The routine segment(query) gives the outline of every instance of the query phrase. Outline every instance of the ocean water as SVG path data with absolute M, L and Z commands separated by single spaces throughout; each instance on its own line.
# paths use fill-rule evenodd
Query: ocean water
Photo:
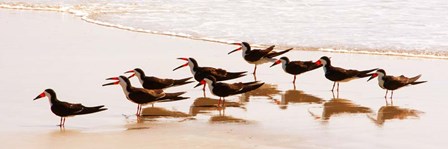
M 377 1 L 351 0 L 344 1 L 332 0 L 278 0 L 274 1 L 266 0 L 243 0 L 235 1 L 217 0 L 213 1 L 203 0 L 141 0 L 137 1 L 117 0 L 41 0 L 37 1 L 13 0 L 0 0 L 0 8 L 58 11 L 65 13 L 70 13 L 92 23 L 134 31 L 170 35 L 202 40 L 228 43 L 242 41 L 246 41 L 258 46 L 275 45 L 286 47 L 293 47 L 299 50 L 318 50 L 323 51 L 406 56 L 448 59 L 448 1 L 442 0 L 431 0 L 427 1 L 411 0 L 402 1 L 386 0 Z

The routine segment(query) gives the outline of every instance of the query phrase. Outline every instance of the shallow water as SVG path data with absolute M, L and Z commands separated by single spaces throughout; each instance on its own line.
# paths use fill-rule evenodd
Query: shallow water
M 336 52 L 359 53 L 390 55 L 397 55 L 448 59 L 448 27 L 444 24 L 448 24 L 448 2 L 441 0 L 434 0 L 422 2 L 417 0 L 403 1 L 373 1 L 351 0 L 347 1 L 309 0 L 296 1 L 284 0 L 280 1 L 258 0 L 225 1 L 189 0 L 162 1 L 154 0 L 131 1 L 115 0 L 97 0 L 81 1 L 77 0 L 63 1 L 56 1 L 52 0 L 38 1 L 8 0 L 0 3 L 0 7 L 9 8 L 47 10 L 69 12 L 81 17 L 90 22 L 135 31 L 173 35 L 190 38 L 222 42 L 245 41 L 260 45 L 280 45 L 305 50 L 318 50 Z
M 257 79 L 267 83 L 261 89 L 248 93 L 227 98 L 227 107 L 223 109 L 213 107 L 216 97 L 207 92 L 207 98 L 203 98 L 202 90 L 192 88 L 193 84 L 170 89 L 166 92 L 187 91 L 188 100 L 170 103 L 157 103 L 155 109 L 145 108 L 152 116 L 138 118 L 134 116 L 136 105 L 126 100 L 120 86 L 101 87 L 106 78 L 122 74 L 128 70 L 139 66 L 150 75 L 172 78 L 182 78 L 191 75 L 188 69 L 184 68 L 173 72 L 172 69 L 185 62 L 174 59 L 178 57 L 195 57 L 201 66 L 212 66 L 224 68 L 233 71 L 252 70 L 253 66 L 246 63 L 239 54 L 226 55 L 234 46 L 162 36 L 123 31 L 112 28 L 107 28 L 83 22 L 73 16 L 59 13 L 6 10 L 0 10 L 0 33 L 0 68 L 2 75 L 0 82 L 2 104 L 0 104 L 0 140 L 7 140 L 5 146 L 42 148 L 55 147 L 92 147 L 91 139 L 99 140 L 94 146 L 105 147 L 138 147 L 143 145 L 173 147 L 255 148 L 412 148 L 439 148 L 447 145 L 445 140 L 448 124 L 445 117 L 447 103 L 445 87 L 448 82 L 443 76 L 447 76 L 448 72 L 438 69 L 447 63 L 443 60 L 315 52 L 293 51 L 285 55 L 295 60 L 316 60 L 323 55 L 331 56 L 334 65 L 349 68 L 361 69 L 381 67 L 393 75 L 412 75 L 423 74 L 422 81 L 427 79 L 428 83 L 402 89 L 395 92 L 394 106 L 386 106 L 383 96 L 385 91 L 378 87 L 376 80 L 367 83 L 363 79 L 341 84 L 341 91 L 338 98 L 329 91 L 332 83 L 324 78 L 323 70 L 319 69 L 299 76 L 295 91 L 292 82 L 293 77 L 283 72 L 279 65 L 270 69 L 268 64 L 259 66 Z M 45 98 L 35 101 L 31 100 L 47 88 L 53 88 L 61 100 L 72 102 L 80 102 L 86 105 L 96 105 L 105 104 L 109 110 L 95 114 L 71 118 L 67 119 L 65 130 L 60 130 L 56 125 L 60 120 L 50 112 L 48 102 Z M 234 81 L 253 81 L 250 75 Z M 137 86 L 139 82 L 135 79 L 131 82 Z

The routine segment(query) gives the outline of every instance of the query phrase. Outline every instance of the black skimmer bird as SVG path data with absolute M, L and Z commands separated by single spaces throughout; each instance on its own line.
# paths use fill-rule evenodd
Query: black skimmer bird
M 322 66 L 323 65 L 318 65 L 311 61 L 291 61 L 286 57 L 281 57 L 281 58 L 273 63 L 270 67 L 272 67 L 276 65 L 281 63 L 282 65 L 283 70 L 287 73 L 294 75 L 293 83 L 295 84 L 296 76 L 305 72 L 307 72 L 318 68 Z
M 145 89 L 164 89 L 169 87 L 178 86 L 186 84 L 193 82 L 194 81 L 187 81 L 192 78 L 192 77 L 181 79 L 167 79 L 159 78 L 152 76 L 146 76 L 143 70 L 139 68 L 135 68 L 134 70 L 131 70 L 124 73 L 133 73 L 132 75 L 127 78 L 130 78 L 136 75 L 139 80 L 139 81 Z
M 196 87 L 201 85 L 202 84 L 207 84 L 209 87 L 210 92 L 214 95 L 220 97 L 218 103 L 218 107 L 220 104 L 221 99 L 222 97 L 224 103 L 225 101 L 225 97 L 233 95 L 240 94 L 251 91 L 257 89 L 263 85 L 265 83 L 261 83 L 257 81 L 242 83 L 243 82 L 238 83 L 234 83 L 230 84 L 221 82 L 217 82 L 217 80 L 212 76 L 206 76 L 200 83 L 195 86 Z
M 323 68 L 325 73 L 325 77 L 330 80 L 334 82 L 333 86 L 331 91 L 334 91 L 334 88 L 337 83 L 337 92 L 339 92 L 339 83 L 342 82 L 348 82 L 352 80 L 367 77 L 371 75 L 369 73 L 375 70 L 377 70 L 377 68 L 368 70 L 360 71 L 359 70 L 347 69 L 332 66 L 331 63 L 330 58 L 324 56 L 319 59 L 319 60 L 315 61 L 316 65 L 323 65 Z
M 166 102 L 186 99 L 189 97 L 184 97 L 180 96 L 186 92 L 169 93 L 166 93 L 159 89 L 157 90 L 152 90 L 141 88 L 132 87 L 131 83 L 130 82 L 127 77 L 123 76 L 118 76 L 120 77 L 114 77 L 106 79 L 109 80 L 119 80 L 111 83 L 103 84 L 103 86 L 113 85 L 117 85 L 118 84 L 122 87 L 123 91 L 124 92 L 127 99 L 134 103 L 138 104 L 137 111 L 136 115 L 139 116 L 141 113 L 142 108 L 141 107 L 142 105 L 157 102 Z
M 428 81 L 417 81 L 421 76 L 422 75 L 418 75 L 414 77 L 409 78 L 402 75 L 400 76 L 391 76 L 386 75 L 386 72 L 382 69 L 380 69 L 375 72 L 376 73 L 371 74 L 371 77 L 366 81 L 369 81 L 374 78 L 377 77 L 378 77 L 378 83 L 381 88 L 386 90 L 385 98 L 387 98 L 387 95 L 389 90 L 391 91 L 391 95 L 390 97 L 392 100 L 393 92 L 393 91 L 402 87 L 410 85 L 414 85 L 424 83 Z
M 190 70 L 193 75 L 195 79 L 195 80 L 199 82 L 203 80 L 205 76 L 213 76 L 218 81 L 223 81 L 238 78 L 246 75 L 246 71 L 242 72 L 228 72 L 225 70 L 220 68 L 206 67 L 200 67 L 197 62 L 194 58 L 178 58 L 178 59 L 187 61 L 187 63 L 178 67 L 172 70 L 174 71 L 180 68 L 188 66 L 190 67 Z M 205 92 L 205 85 L 204 83 L 203 89 Z
M 275 46 L 274 45 L 267 48 L 263 50 L 259 49 L 251 49 L 251 47 L 247 42 L 243 42 L 241 43 L 234 43 L 234 45 L 237 45 L 242 46 L 228 53 L 229 54 L 230 54 L 237 51 L 242 50 L 242 55 L 243 57 L 248 63 L 253 64 L 255 65 L 253 74 L 255 75 L 256 73 L 257 65 L 263 64 L 268 62 L 272 62 L 276 60 L 272 58 L 275 57 L 285 53 L 288 52 L 294 48 L 291 48 L 283 51 L 277 52 L 273 51 L 273 50 Z
M 106 110 L 108 109 L 103 107 L 105 106 L 103 105 L 91 107 L 87 107 L 81 104 L 77 103 L 70 103 L 58 100 L 55 91 L 51 89 L 46 89 L 46 90 L 33 99 L 36 100 L 43 97 L 48 97 L 49 100 L 51 105 L 51 111 L 56 115 L 60 117 L 60 127 L 64 127 L 66 117 L 70 117 L 74 116 L 79 115 L 94 113 Z

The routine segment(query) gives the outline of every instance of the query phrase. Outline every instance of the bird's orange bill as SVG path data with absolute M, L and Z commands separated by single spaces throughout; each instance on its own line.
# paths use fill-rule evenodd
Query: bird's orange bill
M 32 100 L 35 100 L 46 96 L 45 93 L 46 92 L 43 92 L 40 94 L 35 98 Z
M 319 66 L 322 65 L 322 62 L 319 60 L 314 63 Z
M 206 83 L 205 80 L 200 81 L 196 86 L 193 87 L 195 88 L 202 85 Z
M 374 78 L 378 76 L 378 73 L 373 73 L 369 79 L 366 81 L 369 81 Z
M 188 58 L 176 58 L 178 59 L 188 61 Z
M 127 78 L 131 78 L 135 76 L 137 74 L 135 74 L 135 73 L 131 75 Z
M 174 69 L 172 70 L 174 71 L 180 68 L 188 66 L 188 63 L 182 65 L 178 67 L 177 67 Z
M 175 69 L 172 70 L 174 71 L 180 68 L 188 66 L 188 61 L 187 63 L 175 68 Z M 178 58 L 176 59 L 182 60 L 189 61 L 188 58 Z
M 112 77 L 110 78 L 105 79 L 107 80 L 119 80 L 119 78 L 117 77 Z
M 126 71 L 125 73 L 134 73 L 136 71 L 132 70 L 128 70 L 130 71 Z
M 238 51 L 242 49 L 242 47 L 240 47 L 236 49 L 229 52 L 228 54 L 230 54 L 234 52 Z
M 119 84 L 119 81 L 117 81 L 115 82 L 108 83 L 101 85 L 104 86 L 115 85 Z
M 277 60 L 269 67 L 272 67 L 276 65 L 281 63 L 281 60 Z

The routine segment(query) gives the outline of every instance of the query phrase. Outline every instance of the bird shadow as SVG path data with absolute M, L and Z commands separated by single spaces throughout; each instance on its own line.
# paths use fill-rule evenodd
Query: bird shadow
M 198 97 L 200 98 L 196 98 L 192 105 L 190 107 L 189 115 L 195 116 L 199 114 L 208 114 L 212 112 L 213 111 L 217 111 L 223 108 L 229 107 L 240 108 L 246 110 L 243 103 L 227 101 L 225 101 L 222 107 L 218 107 L 218 99 L 209 98 L 205 97 Z
M 255 90 L 248 92 L 245 93 L 240 96 L 240 100 L 244 102 L 249 102 L 251 98 L 251 96 L 254 97 L 259 96 L 263 97 L 267 97 L 269 99 L 274 99 L 274 96 L 279 95 L 280 95 L 281 91 L 277 89 L 278 86 L 274 84 L 263 84 L 261 87 Z
M 303 91 L 293 89 L 295 90 L 288 90 L 281 95 L 281 100 L 274 99 L 275 102 L 278 106 L 279 104 L 280 109 L 287 109 L 288 104 L 301 104 L 299 103 L 308 104 L 320 104 L 326 101 L 321 98 L 308 94 Z
M 419 118 L 421 114 L 425 113 L 423 112 L 418 110 L 406 108 L 403 108 L 398 106 L 394 106 L 391 104 L 387 104 L 384 106 L 380 107 L 380 108 L 376 114 L 370 114 L 366 116 L 373 121 L 377 126 L 383 126 L 386 121 L 396 119 L 402 120 L 406 119 L 415 118 Z
M 312 111 L 312 108 L 318 108 L 316 107 L 309 108 L 308 111 L 313 118 L 320 120 L 329 121 L 331 117 L 342 115 L 351 114 L 372 113 L 372 111 L 370 108 L 353 103 L 351 100 L 339 98 L 332 98 L 332 99 L 328 101 L 323 103 L 321 108 L 323 113 L 319 115 Z

